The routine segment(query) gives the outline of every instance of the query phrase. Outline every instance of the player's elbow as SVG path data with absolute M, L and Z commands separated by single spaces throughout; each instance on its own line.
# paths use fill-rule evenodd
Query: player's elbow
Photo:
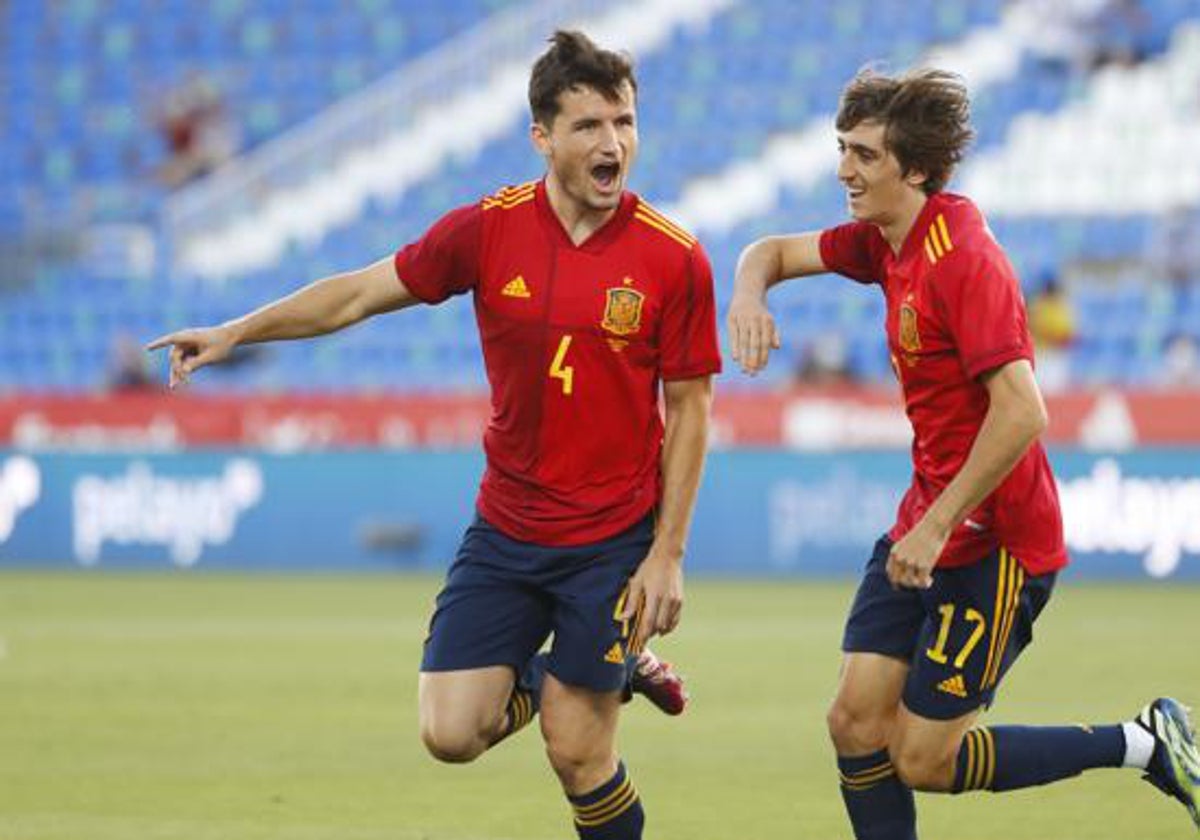
M 1024 438 L 1031 443 L 1045 431 L 1049 424 L 1049 417 L 1043 400 L 1036 394 L 1019 404 L 1015 419 Z
M 1045 432 L 1049 425 L 1049 415 L 1047 409 L 1043 400 L 1039 397 L 1036 401 L 1032 414 L 1032 419 L 1035 437 Z

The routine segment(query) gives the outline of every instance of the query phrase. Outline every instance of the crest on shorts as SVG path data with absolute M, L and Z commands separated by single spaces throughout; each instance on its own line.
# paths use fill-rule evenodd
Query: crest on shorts
M 917 324 L 917 314 L 914 308 L 907 303 L 901 305 L 899 312 L 899 320 L 898 341 L 901 348 L 908 353 L 914 353 L 921 349 L 921 341 Z
M 633 289 L 623 287 L 606 289 L 606 304 L 601 327 L 611 333 L 622 336 L 637 332 L 641 325 L 641 318 L 644 294 Z M 627 278 L 626 282 L 633 282 Z

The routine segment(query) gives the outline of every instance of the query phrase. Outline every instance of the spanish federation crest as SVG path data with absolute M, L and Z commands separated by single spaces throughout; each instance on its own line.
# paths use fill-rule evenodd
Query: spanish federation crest
M 606 290 L 606 306 L 601 326 L 606 330 L 616 335 L 628 335 L 638 331 L 641 324 L 641 317 L 644 294 L 631 288 L 611 288 Z

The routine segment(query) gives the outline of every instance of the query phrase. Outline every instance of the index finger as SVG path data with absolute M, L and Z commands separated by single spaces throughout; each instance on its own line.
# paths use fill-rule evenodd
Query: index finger
M 175 343 L 180 333 L 175 332 L 161 336 L 146 344 L 144 348 L 146 351 L 150 351 L 162 348 Z
M 657 597 L 652 598 L 646 597 L 645 602 L 645 607 L 642 612 L 637 630 L 637 638 L 643 643 L 658 633 L 658 615 L 661 610 L 661 599 Z
M 744 331 L 741 319 L 734 317 L 729 317 L 729 334 L 731 349 L 731 354 L 734 361 L 740 363 L 743 357 L 743 339 Z
M 619 618 L 623 621 L 627 621 L 636 616 L 640 608 L 644 596 L 641 585 L 637 580 L 631 580 L 622 596 L 622 609 Z

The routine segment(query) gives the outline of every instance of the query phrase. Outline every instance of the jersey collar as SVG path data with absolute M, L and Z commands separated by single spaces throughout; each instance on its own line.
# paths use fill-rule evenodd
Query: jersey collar
M 940 191 L 928 196 L 907 234 L 899 252 L 896 256 L 897 262 L 904 261 L 916 253 L 921 253 L 922 245 L 926 232 L 938 213 L 944 211 L 944 194 Z
M 597 252 L 602 250 L 619 235 L 629 221 L 638 202 L 635 194 L 627 190 L 623 191 L 619 205 L 614 214 L 585 240 L 577 245 L 572 241 L 549 202 L 544 176 L 538 183 L 535 189 L 535 204 L 538 209 L 538 215 L 549 234 L 560 246 L 588 252 Z

